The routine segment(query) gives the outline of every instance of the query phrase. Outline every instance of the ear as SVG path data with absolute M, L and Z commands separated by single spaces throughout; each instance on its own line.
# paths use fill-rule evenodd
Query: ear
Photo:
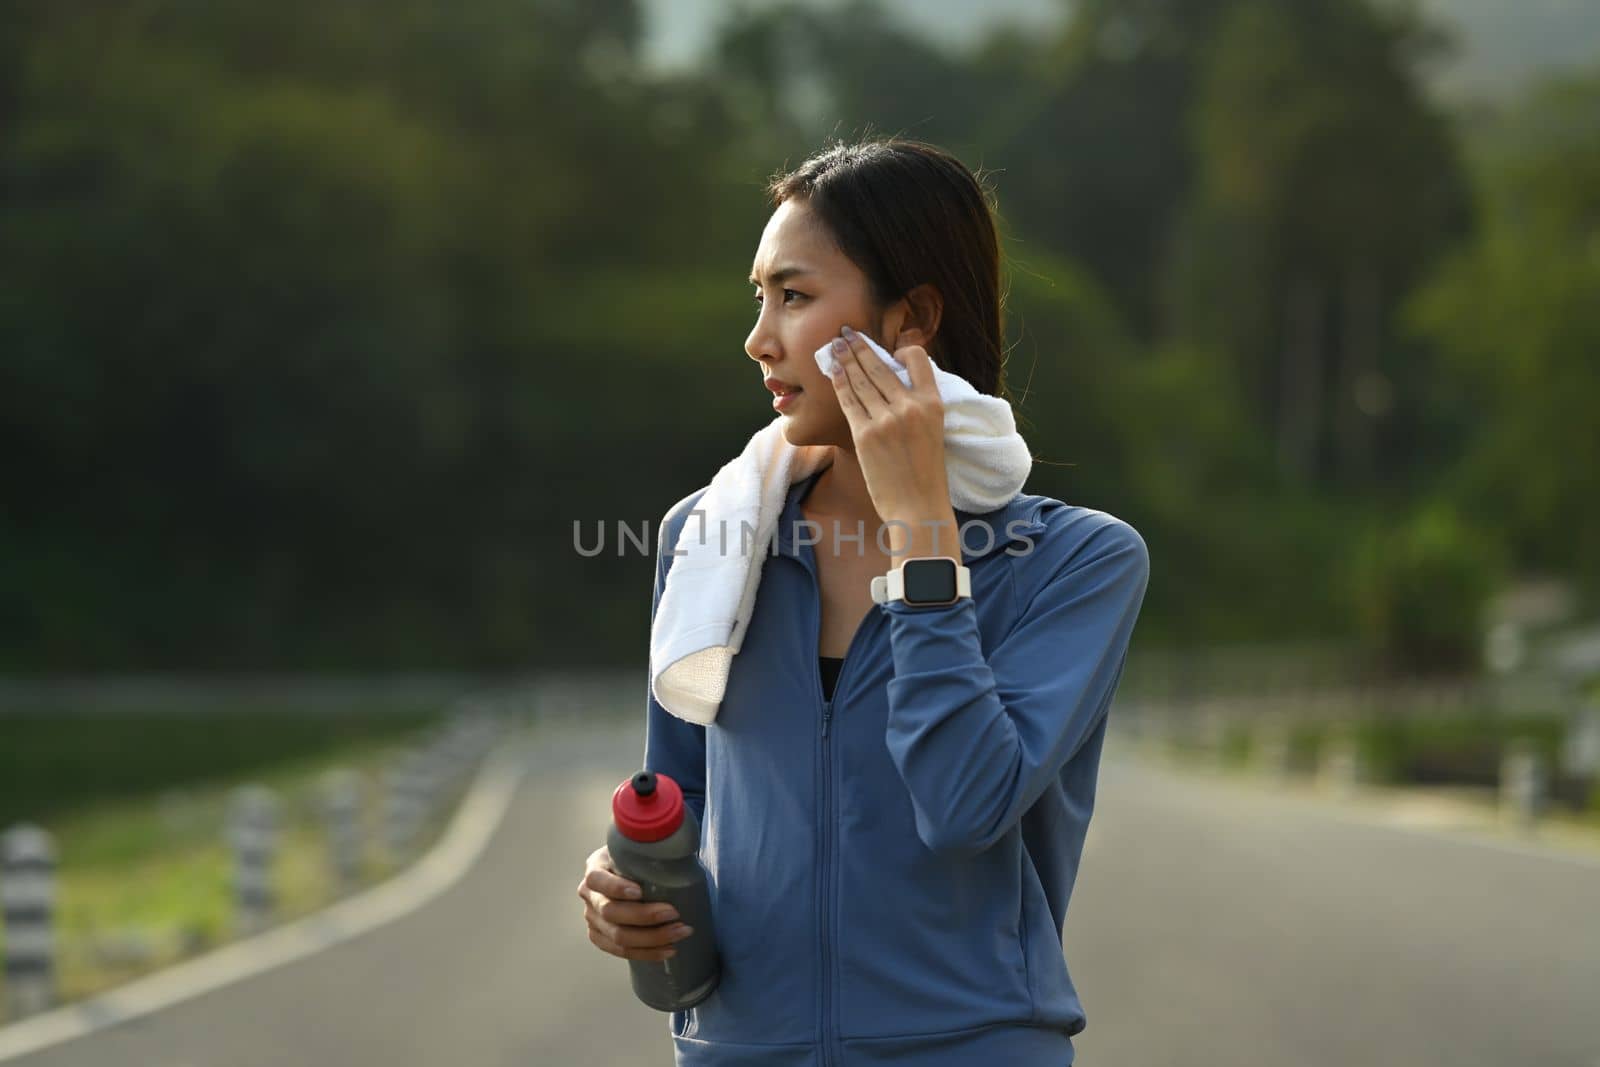
M 922 329 L 915 327 L 899 330 L 890 351 L 912 345 L 917 345 L 926 348 L 926 339 Z
M 903 328 L 897 333 L 895 348 L 914 344 L 929 349 L 933 336 L 937 333 L 943 307 L 942 296 L 931 283 L 923 283 L 914 287 L 901 299 L 906 312 L 902 320 Z

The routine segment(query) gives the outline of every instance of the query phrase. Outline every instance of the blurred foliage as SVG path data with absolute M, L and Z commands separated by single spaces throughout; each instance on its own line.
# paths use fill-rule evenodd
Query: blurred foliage
M 1218 756 L 1219 763 L 1228 768 L 1237 769 L 1250 766 L 1255 748 L 1252 732 L 1242 723 L 1228 723 L 1222 731 Z
M 1498 548 L 1469 525 L 1450 507 L 1435 500 L 1394 525 L 1373 524 L 1363 533 L 1355 549 L 1348 586 L 1361 626 L 1360 634 L 1379 666 L 1389 674 L 1472 673 L 1480 661 L 1485 607 L 1505 568 Z
M 1572 782 L 1558 771 L 1568 718 L 1559 712 L 1506 715 L 1481 707 L 1446 715 L 1428 715 L 1398 704 L 1375 713 L 1343 719 L 1297 718 L 1279 727 L 1261 727 L 1243 719 L 1223 723 L 1214 752 L 1194 744 L 1172 743 L 1172 751 L 1197 763 L 1212 763 L 1231 769 L 1273 770 L 1258 763 L 1257 748 L 1281 728 L 1286 746 L 1284 770 L 1293 775 L 1315 776 L 1334 745 L 1352 745 L 1362 781 L 1372 784 L 1405 785 L 1499 786 L 1503 757 L 1512 745 L 1526 745 L 1543 761 L 1556 795 L 1574 799 L 1568 806 L 1578 810 L 1600 807 L 1566 787 Z
M 636 531 L 711 478 L 771 416 L 742 343 L 752 320 L 745 274 L 766 217 L 761 180 L 839 135 L 895 131 L 941 144 L 995 177 L 1008 263 L 1008 378 L 1039 466 L 1027 488 L 1126 517 L 1152 545 L 1153 576 L 1140 631 L 1150 640 L 1364 636 L 1398 659 L 1476 643 L 1434 627 L 1517 567 L 1585 574 L 1593 607 L 1600 496 L 1581 458 L 1596 452 L 1596 99 L 1593 78 L 1536 94 L 1474 141 L 1422 91 L 1418 72 L 1441 43 L 1410 9 L 1360 0 L 1085 0 L 1059 36 L 1003 32 L 956 54 L 910 36 L 863 0 L 824 13 L 789 4 L 732 10 L 705 70 L 657 75 L 638 64 L 642 19 L 634 0 L 404 0 L 379 15 L 343 5 L 180 0 L 65 8 L 38 0 L 4 0 L 0 29 L 0 453 L 8 459 L 0 534 L 0 671 L 22 674 L 130 669 L 426 669 L 610 663 L 643 655 L 651 559 L 615 539 L 617 523 Z M 1358 564 L 1362 529 L 1398 522 L 1418 553 L 1385 573 Z M 1438 495 L 1510 553 L 1505 567 L 1468 547 L 1475 534 L 1404 519 Z
M 1432 718 L 1425 717 L 1385 716 L 1365 719 L 1353 725 L 1353 733 L 1369 775 L 1373 781 L 1397 783 L 1467 783 L 1492 786 L 1499 784 L 1502 758 L 1512 742 L 1527 742 L 1539 756 L 1545 768 L 1559 768 L 1561 747 L 1567 722 L 1563 715 L 1549 714 L 1509 717 L 1480 713 L 1457 716 Z
M 412 710 L 244 713 L 190 714 L 133 710 L 103 714 L 13 713 L 0 716 L 0 827 L 22 819 L 54 825 L 54 820 L 97 805 L 108 808 L 164 790 L 222 789 L 246 777 L 304 775 L 304 764 L 328 765 L 377 747 L 405 743 L 438 719 L 438 710 Z M 110 851 L 84 843 L 91 855 Z M 127 850 L 137 855 L 142 848 L 135 842 Z

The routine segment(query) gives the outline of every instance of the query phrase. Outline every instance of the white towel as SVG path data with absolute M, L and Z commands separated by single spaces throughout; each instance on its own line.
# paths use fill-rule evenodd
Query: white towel
M 724 694 L 733 656 L 738 652 L 751 617 L 760 576 L 790 487 L 831 462 L 832 445 L 790 445 L 780 428 L 781 415 L 753 435 L 741 453 L 718 471 L 681 530 L 650 633 L 651 694 L 664 709 L 686 721 L 706 725 L 714 721 Z M 1008 503 L 1021 488 L 1032 466 L 1032 454 L 1017 431 L 1009 401 L 980 393 L 962 377 L 932 365 L 944 411 L 947 476 L 953 506 L 972 513 L 985 513 Z M 860 335 L 909 388 L 909 371 L 877 342 Z M 813 355 L 826 374 L 833 362 L 826 344 Z M 754 538 L 740 537 L 747 525 L 755 530 Z

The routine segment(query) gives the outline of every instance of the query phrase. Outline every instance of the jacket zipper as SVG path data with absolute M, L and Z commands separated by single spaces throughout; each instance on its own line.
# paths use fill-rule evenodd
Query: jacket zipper
M 821 766 L 822 782 L 821 786 L 823 830 L 822 836 L 821 889 L 818 895 L 820 943 L 819 973 L 822 1007 L 820 1034 L 823 1067 L 831 1065 L 831 968 L 832 962 L 830 917 L 831 891 L 832 818 L 831 803 L 831 760 L 827 736 L 833 701 L 824 698 L 823 706 Z
M 823 1067 L 834 1063 L 834 1011 L 832 967 L 835 956 L 832 924 L 834 888 L 833 835 L 835 821 L 832 809 L 831 782 L 831 748 L 828 738 L 835 700 L 842 694 L 852 654 L 869 626 L 874 625 L 881 613 L 870 610 L 856 628 L 835 679 L 833 698 L 824 697 L 822 685 L 819 640 L 813 650 L 814 677 L 818 697 L 822 700 L 821 743 L 822 786 L 820 791 L 823 823 L 821 872 L 822 888 L 819 894 L 819 923 L 822 951 L 819 967 L 822 1001 L 821 1045 Z M 811 633 L 819 637 L 820 607 Z
M 822 1067 L 831 1065 L 831 990 L 830 975 L 832 954 L 830 921 L 832 828 L 833 818 L 831 808 L 831 757 L 828 736 L 833 700 L 824 696 L 821 674 L 820 653 L 820 599 L 816 599 L 815 624 L 811 627 L 815 654 L 812 658 L 816 693 L 822 705 L 820 744 L 821 781 L 819 789 L 821 818 L 818 907 L 819 951 L 818 970 L 821 1011 L 819 1022 L 819 1041 L 822 1051 Z M 836 678 L 835 697 L 838 692 Z

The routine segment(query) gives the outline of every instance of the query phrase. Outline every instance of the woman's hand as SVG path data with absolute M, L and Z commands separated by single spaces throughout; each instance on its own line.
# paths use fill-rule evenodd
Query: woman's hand
M 960 556 L 948 483 L 944 438 L 944 410 L 930 357 L 921 345 L 911 344 L 894 349 L 893 356 L 906 367 L 912 382 L 909 389 L 856 332 L 846 325 L 841 330 L 845 344 L 834 341 L 835 370 L 832 379 L 839 402 L 847 418 L 866 486 L 881 520 L 904 525 L 890 527 L 891 554 Z M 927 523 L 939 524 L 933 532 L 924 527 Z
M 585 916 L 590 941 L 605 952 L 625 959 L 659 961 L 675 956 L 673 943 L 692 933 L 690 927 L 673 923 L 679 916 L 670 904 L 628 899 L 630 888 L 634 895 L 641 891 L 638 884 L 621 876 L 616 871 L 607 846 L 603 845 L 588 856 L 584 877 L 577 886 L 578 897 L 585 902 Z

